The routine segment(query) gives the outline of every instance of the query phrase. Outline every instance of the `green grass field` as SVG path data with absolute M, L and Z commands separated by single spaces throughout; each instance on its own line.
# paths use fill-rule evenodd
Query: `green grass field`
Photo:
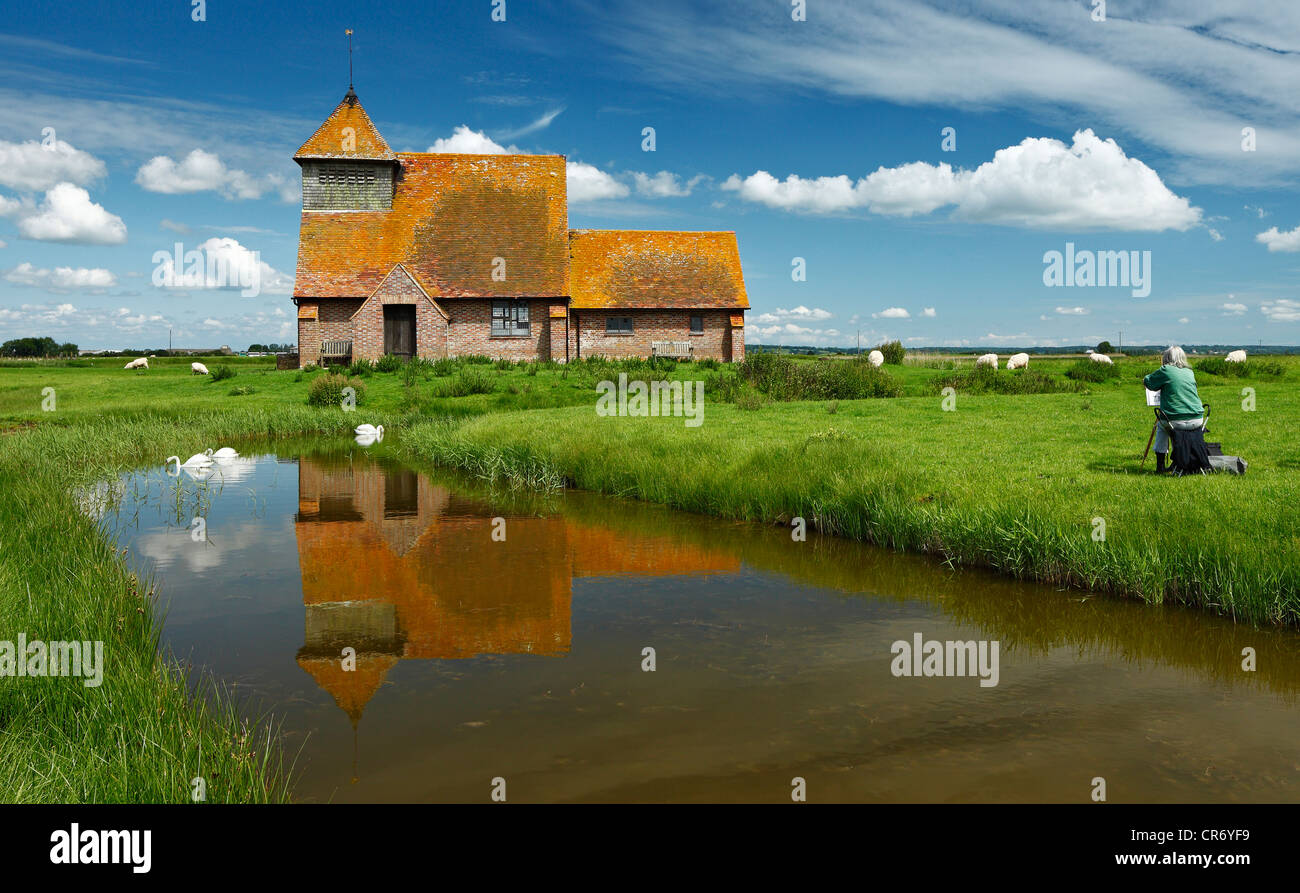
M 458 467 L 491 479 L 544 486 L 571 485 L 730 518 L 787 523 L 796 516 L 825 531 L 1027 578 L 1112 592 L 1153 602 L 1182 602 L 1260 625 L 1300 623 L 1300 519 L 1300 446 L 1289 432 L 1300 419 L 1300 362 L 1253 366 L 1245 376 L 1198 374 L 1202 399 L 1213 407 L 1210 438 L 1251 462 L 1248 475 L 1174 479 L 1137 468 L 1152 422 L 1139 385 L 1155 358 L 1120 359 L 1113 377 L 1095 383 L 1066 377 L 1074 359 L 1033 359 L 1031 371 L 971 377 L 970 358 L 885 367 L 893 398 L 778 401 L 758 384 L 832 393 L 881 385 L 876 379 L 820 364 L 853 364 L 851 359 L 798 360 L 756 385 L 725 368 L 689 363 L 653 370 L 645 362 L 518 365 L 462 362 L 359 375 L 365 394 L 356 413 L 306 405 L 311 386 L 324 372 L 275 371 L 269 359 L 204 360 L 237 372 L 221 382 L 189 374 L 189 360 L 154 359 L 150 371 L 124 371 L 121 359 L 0 365 L 0 638 L 104 640 L 107 672 L 101 688 L 0 680 L 0 799 L 7 801 L 186 801 L 192 776 L 207 778 L 209 800 L 260 801 L 288 798 L 291 776 L 270 727 L 241 720 L 248 710 L 157 652 L 159 625 L 147 582 L 136 579 L 78 506 L 76 492 L 132 468 L 251 438 L 324 435 L 343 438 L 361 421 L 384 423 L 397 451 L 409 459 Z M 702 426 L 687 427 L 681 418 L 600 418 L 595 413 L 595 384 L 621 371 L 633 378 L 703 379 L 710 395 Z M 955 382 L 955 409 L 943 410 L 942 386 Z M 1242 388 L 1254 389 L 1255 411 L 1244 410 Z

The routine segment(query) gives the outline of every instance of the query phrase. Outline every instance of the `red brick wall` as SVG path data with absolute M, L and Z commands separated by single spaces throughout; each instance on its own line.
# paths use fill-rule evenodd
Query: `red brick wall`
M 446 320 L 414 281 L 400 268 L 396 268 L 385 280 L 370 301 L 363 306 L 353 319 L 353 359 L 377 360 L 384 355 L 384 306 L 390 304 L 414 305 L 416 309 L 415 335 L 417 355 L 428 358 L 446 357 L 448 333 Z
M 694 358 L 710 357 L 725 361 L 730 359 L 729 350 L 735 343 L 730 324 L 731 312 L 722 310 L 575 310 L 570 313 L 570 356 L 620 358 L 650 355 L 653 341 L 683 341 L 692 344 Z M 634 329 L 631 335 L 606 335 L 606 316 L 632 316 Z M 703 334 L 690 334 L 690 317 L 697 313 L 703 317 Z M 743 334 L 740 339 L 740 353 L 743 360 Z M 575 326 L 573 316 L 579 321 Z
M 740 363 L 744 361 L 745 355 L 744 326 L 733 326 L 730 330 L 730 337 L 731 341 L 729 359 L 732 362 Z
M 325 299 L 316 301 L 302 300 L 300 307 L 318 306 L 318 320 L 298 319 L 298 336 L 299 360 L 301 366 L 318 363 L 319 359 L 319 347 L 322 340 L 353 339 L 351 317 L 362 304 L 362 299 Z
M 447 347 L 447 354 L 451 356 L 480 355 L 517 360 L 543 360 L 551 357 L 550 320 L 548 316 L 550 301 L 542 299 L 529 300 L 529 335 L 521 337 L 491 337 L 491 300 L 467 299 L 446 299 L 441 303 L 450 317 Z
M 299 320 L 299 352 L 301 365 L 317 362 L 321 339 L 352 339 L 354 358 L 378 359 L 383 353 L 383 303 L 414 303 L 417 307 L 416 334 L 418 354 L 430 358 L 476 354 L 519 360 L 565 360 L 565 319 L 549 317 L 552 300 L 529 300 L 530 332 L 527 337 L 491 337 L 491 300 L 446 299 L 439 303 L 451 318 L 446 322 L 410 278 L 398 271 L 385 282 L 383 289 L 356 319 L 355 329 L 351 318 L 364 302 L 359 299 L 328 299 L 302 302 L 303 306 L 319 305 L 319 320 Z M 687 341 L 694 346 L 694 357 L 740 362 L 744 359 L 744 329 L 730 326 L 732 311 L 714 310 L 697 311 L 705 318 L 703 334 L 689 334 L 690 310 L 629 310 L 625 311 L 570 311 L 568 322 L 568 357 L 600 355 L 615 358 L 650 355 L 653 340 Z M 605 316 L 633 316 L 633 334 L 625 336 L 605 334 Z
M 550 339 L 549 358 L 557 362 L 566 362 L 567 358 L 568 309 L 566 303 L 553 302 L 549 305 L 550 331 Z

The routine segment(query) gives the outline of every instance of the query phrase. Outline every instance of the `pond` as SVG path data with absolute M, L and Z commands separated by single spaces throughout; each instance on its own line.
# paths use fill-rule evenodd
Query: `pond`
M 141 571 L 156 578 L 164 612 L 163 647 L 235 688 L 253 716 L 269 710 L 282 726 L 300 801 L 486 801 L 503 778 L 509 802 L 789 802 L 800 777 L 811 802 L 1088 802 L 1099 777 L 1111 802 L 1295 801 L 1299 799 L 1300 639 L 1293 630 L 1256 630 L 1201 613 L 1052 589 L 811 533 L 800 543 L 787 527 L 734 523 L 581 492 L 539 495 L 493 491 L 474 481 L 405 467 L 381 445 L 320 451 L 289 447 L 220 464 L 212 473 L 168 475 L 161 467 L 130 474 L 97 492 L 87 505 Z M 961 675 L 946 642 L 975 642 L 987 663 L 981 676 L 975 653 Z M 917 642 L 941 642 L 935 665 L 900 653 Z M 1242 669 L 1245 648 L 1254 649 L 1255 670 Z

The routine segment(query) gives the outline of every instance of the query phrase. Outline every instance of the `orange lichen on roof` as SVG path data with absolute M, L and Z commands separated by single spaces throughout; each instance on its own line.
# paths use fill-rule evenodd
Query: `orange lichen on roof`
M 749 306 L 734 232 L 574 230 L 569 233 L 572 309 L 630 308 L 704 308 L 745 309 Z
M 357 654 L 355 668 L 344 669 L 341 660 L 336 657 L 325 658 L 305 656 L 299 656 L 297 662 L 301 668 L 311 675 L 319 687 L 330 693 L 339 707 L 348 715 L 354 726 L 359 722 L 367 704 L 382 684 L 387 673 L 400 660 L 394 654 Z
M 564 156 L 399 153 L 400 171 L 391 211 L 306 211 L 302 212 L 295 297 L 364 297 L 372 293 L 398 262 L 406 266 L 432 298 L 566 296 L 569 289 L 566 170 Z
M 394 161 L 396 157 L 361 105 L 354 92 L 350 90 L 344 99 L 312 136 L 294 155 L 295 159 L 319 158 L 324 159 L 348 159 Z

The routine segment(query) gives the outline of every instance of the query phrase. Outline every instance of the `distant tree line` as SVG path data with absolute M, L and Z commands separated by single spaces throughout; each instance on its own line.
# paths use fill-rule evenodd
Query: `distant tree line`
M 71 343 L 58 344 L 54 339 L 47 337 L 28 337 L 9 340 L 0 345 L 0 356 L 24 358 L 78 356 L 78 345 Z
M 292 352 L 296 346 L 291 344 L 283 344 L 272 343 L 268 344 L 250 344 L 248 348 L 248 352 L 264 352 L 269 353 Z

